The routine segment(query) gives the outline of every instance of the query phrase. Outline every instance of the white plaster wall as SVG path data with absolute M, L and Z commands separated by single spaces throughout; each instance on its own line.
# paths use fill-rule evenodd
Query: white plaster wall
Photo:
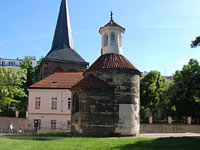
M 47 128 L 49 130 L 51 126 L 51 120 L 55 120 L 58 122 L 57 126 L 58 128 L 62 128 L 62 126 L 67 125 L 67 121 L 70 120 L 71 120 L 71 111 L 72 110 L 68 109 L 68 98 L 71 98 L 71 93 L 69 90 L 65 89 L 60 89 L 62 90 L 56 89 L 29 89 L 29 95 L 28 114 L 29 129 L 34 129 L 34 123 L 33 125 L 35 118 L 37 121 L 37 119 L 41 120 L 41 125 L 44 130 Z M 56 97 L 57 99 L 57 110 L 53 110 L 51 109 L 52 101 L 52 97 Z M 40 109 L 35 109 L 35 98 L 37 97 L 41 97 L 41 102 Z
M 136 135 L 136 137 L 139 133 L 139 126 L 136 120 L 136 115 L 137 111 L 135 109 L 133 104 L 120 104 L 119 107 L 119 122 L 116 129 L 115 130 L 116 133 L 120 133 L 122 135 L 126 135 L 124 136 L 131 135 Z
M 110 28 L 106 28 L 104 31 L 103 29 L 101 33 L 102 35 L 102 46 L 103 52 L 102 50 L 102 55 L 112 53 L 117 54 L 121 54 L 122 56 L 123 52 L 123 43 L 122 41 L 122 46 L 119 46 L 119 37 L 120 33 L 122 36 L 122 31 L 120 30 L 116 27 L 108 27 Z M 111 33 L 113 32 L 115 33 L 116 45 L 111 45 Z M 104 34 L 107 33 L 108 35 L 108 46 L 105 46 L 104 48 Z M 122 40 L 123 42 L 123 37 Z
M 47 130 L 51 130 L 51 120 L 56 120 L 56 129 L 59 130 L 69 130 L 70 128 L 68 126 L 67 122 L 70 121 L 71 123 L 71 116 L 70 114 L 66 115 L 60 114 L 56 115 L 50 114 L 29 114 L 28 121 L 28 128 L 34 130 L 34 120 L 41 120 L 41 130 L 43 131 Z
M 28 108 L 29 114 L 32 113 L 43 113 L 60 114 L 71 114 L 71 110 L 68 110 L 67 105 L 68 107 L 68 98 L 71 98 L 71 93 L 69 90 L 65 90 L 49 89 L 29 89 L 29 101 Z M 57 110 L 52 110 L 51 107 L 52 97 L 56 97 L 57 99 Z M 35 109 L 35 98 L 37 97 L 41 97 L 41 104 L 40 109 Z

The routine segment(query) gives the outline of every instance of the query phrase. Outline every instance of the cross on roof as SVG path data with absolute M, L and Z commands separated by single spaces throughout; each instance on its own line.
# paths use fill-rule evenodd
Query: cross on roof
M 113 12 L 111 10 L 111 16 L 110 14 L 111 18 L 111 21 L 113 21 Z

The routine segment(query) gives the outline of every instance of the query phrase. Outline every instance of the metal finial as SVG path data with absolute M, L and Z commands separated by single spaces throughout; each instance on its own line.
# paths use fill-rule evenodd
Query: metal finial
M 113 21 L 113 12 L 111 10 L 111 16 L 110 14 L 111 18 L 111 21 Z

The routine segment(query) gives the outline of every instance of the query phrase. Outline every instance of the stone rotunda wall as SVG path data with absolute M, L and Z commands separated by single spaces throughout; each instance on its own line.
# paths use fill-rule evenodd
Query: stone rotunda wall
M 133 136 L 137 136 L 139 133 L 140 122 L 139 113 L 139 106 L 140 100 L 139 95 L 140 91 L 139 82 L 139 77 L 138 73 L 133 70 L 127 69 L 114 68 L 112 69 L 104 69 L 96 71 L 92 71 L 86 72 L 84 76 L 88 76 L 90 74 L 104 81 L 113 87 L 105 89 L 101 88 L 80 88 L 72 89 L 72 94 L 78 93 L 79 97 L 80 105 L 80 112 L 72 114 L 72 134 L 76 135 L 87 136 Z

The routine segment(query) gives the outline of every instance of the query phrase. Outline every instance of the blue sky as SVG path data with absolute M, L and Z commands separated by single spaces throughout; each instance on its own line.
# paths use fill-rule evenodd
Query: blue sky
M 105 25 L 110 20 L 110 11 L 112 10 L 114 14 L 114 21 L 115 21 L 126 29 L 123 39 L 124 45 L 123 52 L 124 56 L 130 60 L 140 71 L 158 70 L 164 75 L 172 75 L 176 70 L 180 70 L 185 63 L 186 65 L 190 58 L 195 58 L 200 60 L 200 47 L 195 49 L 190 49 L 190 44 L 193 39 L 200 34 L 200 0 L 122 0 L 68 0 L 74 43 L 76 51 L 87 61 L 91 64 L 100 56 L 101 42 L 101 37 L 98 32 L 99 28 Z M 0 57 L 7 58 L 22 58 L 25 56 L 36 56 L 38 59 L 47 54 L 51 47 L 59 10 L 61 0 L 0 0 Z

